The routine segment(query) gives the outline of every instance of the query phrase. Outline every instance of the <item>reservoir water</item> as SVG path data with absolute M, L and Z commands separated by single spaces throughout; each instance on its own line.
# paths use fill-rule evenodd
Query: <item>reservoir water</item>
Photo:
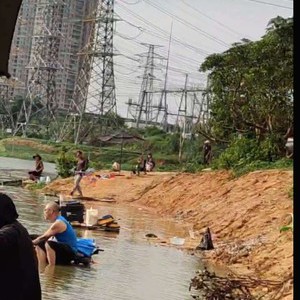
M 195 275 L 196 270 L 202 267 L 201 261 L 196 257 L 187 254 L 179 249 L 164 246 L 150 241 L 144 235 L 148 233 L 153 233 L 161 239 L 168 239 L 173 236 L 182 236 L 186 234 L 186 229 L 173 221 L 166 218 L 161 218 L 148 213 L 143 210 L 125 205 L 113 203 L 93 203 L 87 202 L 86 207 L 98 208 L 100 217 L 110 213 L 118 222 L 121 227 L 120 233 L 76 229 L 78 236 L 93 238 L 104 251 L 94 256 L 95 263 L 89 267 L 71 266 L 57 266 L 52 270 L 46 269 L 41 271 L 40 276 L 42 286 L 43 300 L 72 300 L 76 299 L 89 300 L 112 300 L 116 299 L 125 300 L 185 300 L 192 299 L 189 290 L 190 279 Z M 19 188 L 17 187 L 0 187 L 0 191 L 8 194 L 13 198 L 20 216 L 18 220 L 33 234 L 40 234 L 50 225 L 43 220 L 43 209 L 45 204 L 54 199 Z

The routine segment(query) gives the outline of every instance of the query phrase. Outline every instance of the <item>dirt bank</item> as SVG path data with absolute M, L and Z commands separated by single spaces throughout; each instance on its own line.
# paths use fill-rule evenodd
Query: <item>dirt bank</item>
M 186 247 L 192 249 L 198 245 L 203 231 L 209 226 L 213 235 L 214 250 L 205 253 L 205 257 L 228 266 L 235 271 L 261 277 L 265 279 L 282 280 L 288 277 L 293 277 L 293 236 L 291 231 L 280 233 L 280 227 L 290 222 L 292 217 L 288 214 L 293 213 L 293 202 L 289 195 L 293 185 L 293 171 L 269 170 L 267 171 L 256 171 L 236 179 L 232 179 L 229 172 L 203 172 L 195 174 L 156 173 L 133 177 L 124 171 L 125 176 L 117 176 L 111 179 L 100 179 L 92 176 L 84 178 L 82 184 L 84 195 L 97 198 L 113 198 L 120 202 L 129 202 L 140 207 L 146 207 L 160 214 L 173 216 L 175 220 L 191 224 L 195 236 L 194 240 L 189 237 L 189 232 L 186 233 Z M 51 192 L 69 194 L 72 186 L 72 178 L 56 181 L 45 187 L 44 192 Z M 290 291 L 285 299 L 292 299 L 292 280 L 286 288 Z M 103 171 L 98 174 L 108 174 Z

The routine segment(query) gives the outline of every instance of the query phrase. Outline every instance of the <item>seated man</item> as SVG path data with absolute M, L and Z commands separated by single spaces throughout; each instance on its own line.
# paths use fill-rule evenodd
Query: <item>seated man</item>
M 77 239 L 76 234 L 69 222 L 62 216 L 59 215 L 60 208 L 57 203 L 53 202 L 46 205 L 44 212 L 44 218 L 52 223 L 53 223 L 50 227 L 44 234 L 33 240 L 34 245 L 36 245 L 36 250 L 38 258 L 40 264 L 47 264 L 51 265 L 60 264 L 70 264 L 74 258 L 77 252 Z

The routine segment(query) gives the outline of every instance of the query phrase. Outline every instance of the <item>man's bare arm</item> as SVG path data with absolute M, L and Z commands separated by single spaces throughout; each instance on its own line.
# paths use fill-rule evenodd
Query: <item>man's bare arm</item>
M 59 221 L 55 221 L 47 231 L 43 234 L 34 240 L 33 239 L 33 244 L 37 244 L 43 240 L 47 240 L 51 237 L 56 235 L 57 234 L 65 231 L 66 229 L 66 225 L 64 222 L 57 220 Z

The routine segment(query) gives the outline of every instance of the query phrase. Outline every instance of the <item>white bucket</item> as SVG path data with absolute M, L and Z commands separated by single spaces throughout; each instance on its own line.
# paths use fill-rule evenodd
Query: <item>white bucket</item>
M 98 218 L 98 211 L 99 210 L 91 208 L 86 210 L 86 222 L 85 222 L 87 226 L 92 226 L 96 224 L 97 224 Z
M 52 181 L 51 180 L 50 176 L 47 176 L 45 180 L 46 184 L 48 184 Z
M 40 183 L 44 183 L 46 179 L 45 177 L 40 177 L 39 180 Z

